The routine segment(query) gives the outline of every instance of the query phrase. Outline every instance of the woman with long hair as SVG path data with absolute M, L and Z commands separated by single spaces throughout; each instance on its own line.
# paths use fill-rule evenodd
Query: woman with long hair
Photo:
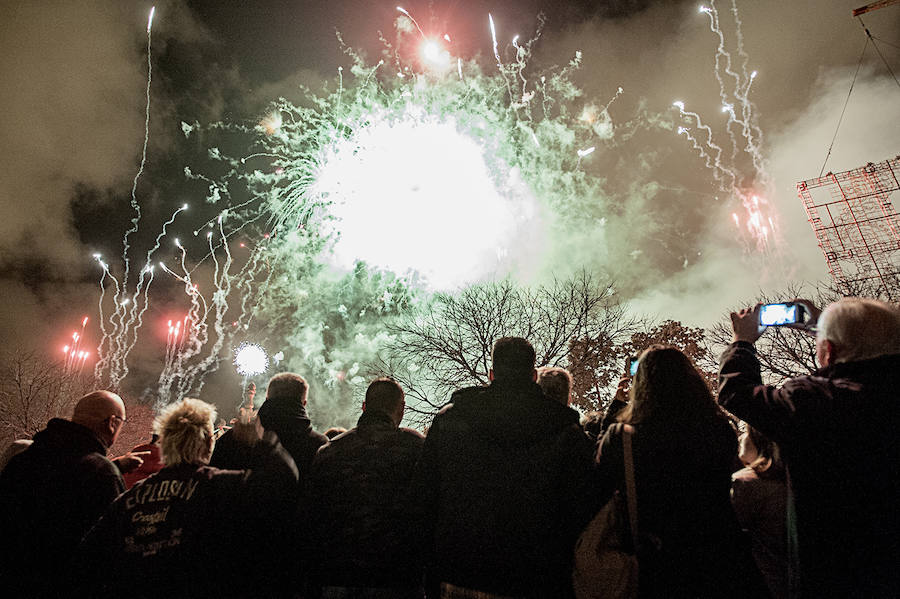
M 688 357 L 674 347 L 654 345 L 642 353 L 629 395 L 629 404 L 619 415 L 620 423 L 611 427 L 601 441 L 597 459 L 601 476 L 609 482 L 602 498 L 607 500 L 615 490 L 625 492 L 623 440 L 626 425 L 633 431 L 632 443 L 637 503 L 639 589 L 641 597 L 764 597 L 768 595 L 741 531 L 730 502 L 731 476 L 739 447 L 736 434 L 727 415 L 719 409 L 703 379 Z

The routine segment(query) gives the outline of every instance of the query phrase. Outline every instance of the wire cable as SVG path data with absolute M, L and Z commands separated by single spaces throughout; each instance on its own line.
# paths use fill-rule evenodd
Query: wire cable
M 859 59 L 856 70 L 853 77 L 848 94 L 843 107 L 841 113 L 836 129 L 830 144 L 824 161 L 820 171 L 819 177 L 821 177 L 823 173 L 828 160 L 830 156 L 847 107 L 851 95 L 867 48 L 869 43 L 869 37 L 867 37 L 864 47 Z

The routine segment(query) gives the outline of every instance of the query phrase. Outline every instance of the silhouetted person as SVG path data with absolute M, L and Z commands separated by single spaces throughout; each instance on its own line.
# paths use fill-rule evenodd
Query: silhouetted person
M 377 378 L 367 389 L 362 413 L 356 427 L 334 439 L 318 451 L 307 482 L 308 492 L 307 514 L 313 540 L 310 555 L 314 561 L 313 578 L 322 588 L 322 598 L 334 599 L 358 597 L 393 599 L 423 597 L 421 556 L 418 552 L 418 531 L 410 527 L 409 485 L 424 442 L 424 437 L 415 430 L 399 427 L 405 408 L 404 391 L 394 380 Z
M 305 379 L 298 374 L 285 372 L 277 374 L 271 378 L 267 387 L 266 398 L 257 412 L 257 421 L 264 431 L 274 433 L 292 458 L 297 468 L 301 482 L 305 479 L 317 450 L 329 440 L 325 436 L 313 430 L 306 412 L 308 385 Z M 284 583 L 282 591 L 286 592 L 292 587 L 300 585 L 296 565 L 300 559 L 296 553 L 299 540 L 307 534 L 295 520 L 288 524 L 278 517 L 270 519 L 264 527 L 264 535 L 249 530 L 246 534 L 248 539 L 258 539 L 259 544 L 247 550 L 247 568 L 256 571 L 261 578 L 276 578 Z M 213 467 L 227 469 L 244 469 L 249 467 L 249 448 L 235 440 L 233 432 L 228 431 L 218 439 L 210 463 Z M 296 512 L 300 486 L 281 498 L 285 506 L 289 505 L 292 515 Z
M 0 586 L 8 597 L 32 597 L 50 593 L 56 586 L 67 561 L 82 537 L 109 505 L 125 488 L 120 471 L 106 456 L 108 448 L 114 443 L 126 419 L 124 404 L 119 396 L 107 391 L 95 391 L 82 397 L 77 403 L 71 420 L 56 418 L 49 421 L 47 428 L 35 434 L 33 444 L 22 453 L 13 457 L 0 476 Z
M 535 351 L 526 339 L 509 337 L 498 340 L 493 347 L 489 386 L 463 389 L 452 394 L 451 401 L 435 418 L 427 436 L 415 483 L 431 582 L 441 584 L 441 597 L 461 597 L 474 590 L 482 593 L 520 597 L 567 597 L 571 592 L 571 566 L 575 540 L 596 509 L 591 482 L 593 444 L 579 426 L 578 412 L 546 398 L 536 382 Z
M 292 373 L 280 373 L 270 379 L 267 389 L 265 402 L 259 407 L 257 415 L 259 422 L 266 431 L 274 432 L 283 446 L 291 455 L 302 478 L 307 471 L 319 447 L 329 441 L 325 436 L 313 430 L 306 412 L 308 384 L 300 375 Z M 234 442 L 231 432 L 227 431 L 217 440 L 215 450 L 210 461 L 211 466 L 226 469 L 242 469 L 247 467 L 246 457 L 247 449 L 242 444 Z
M 739 457 L 746 467 L 732 474 L 732 503 L 739 521 L 751 538 L 753 556 L 774 598 L 789 597 L 788 572 L 788 531 L 787 489 L 785 469 L 777 446 L 751 426 L 741 437 Z
M 246 538 L 247 532 L 267 526 L 270 518 L 278 515 L 286 523 L 291 514 L 281 497 L 290 496 L 297 483 L 297 472 L 290 457 L 270 432 L 261 439 L 254 422 L 234 424 L 235 441 L 248 447 L 249 470 L 225 471 L 207 466 L 214 444 L 215 407 L 200 400 L 187 398 L 165 408 L 155 421 L 165 468 L 143 480 L 118 498 L 82 541 L 71 569 L 73 594 L 86 597 L 203 597 L 214 591 L 216 597 L 279 597 L 280 580 L 263 577 L 246 565 L 247 554 L 258 546 L 253 539 Z
M 780 388 L 762 384 L 760 366 L 753 343 L 760 337 L 758 307 L 731 314 L 735 342 L 721 356 L 719 382 L 719 404 L 777 443 L 786 464 L 795 501 L 801 594 L 806 597 L 900 597 L 900 511 L 897 506 L 900 499 L 900 329 L 900 311 L 889 303 L 864 298 L 845 298 L 829 305 L 817 320 L 816 353 L 820 369 L 813 374 L 789 379 Z M 809 302 L 797 300 L 807 305 L 815 321 L 818 311 Z
M 614 483 L 601 494 L 604 501 L 612 497 L 612 490 L 626 491 L 623 438 L 628 429 L 633 431 L 632 448 L 637 507 L 639 590 L 640 597 L 768 597 L 768 592 L 755 564 L 730 503 L 731 476 L 738 448 L 737 436 L 727 416 L 720 410 L 701 376 L 688 357 L 674 347 L 653 345 L 642 354 L 631 388 L 629 401 L 619 416 L 620 422 L 610 427 L 601 441 L 597 458 L 602 480 Z
M 564 406 L 568 406 L 571 399 L 572 385 L 572 378 L 570 373 L 565 369 L 558 367 L 543 367 L 538 370 L 538 384 L 541 388 L 546 398 L 559 403 Z

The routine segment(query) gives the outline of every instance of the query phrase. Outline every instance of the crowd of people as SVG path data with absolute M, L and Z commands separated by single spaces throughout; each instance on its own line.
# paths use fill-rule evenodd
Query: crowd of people
M 402 426 L 405 392 L 392 378 L 378 378 L 369 385 L 356 427 L 319 434 L 306 413 L 308 385 L 298 373 L 272 376 L 259 412 L 246 411 L 219 437 L 214 405 L 186 397 L 166 407 L 156 418 L 152 439 L 117 464 L 106 456 L 126 421 L 125 405 L 117 394 L 98 390 L 80 399 L 70 420 L 55 418 L 28 443 L 17 443 L 0 475 L 0 587 L 8 597 L 275 597 L 315 599 L 514 599 L 603 597 L 607 580 L 593 576 L 590 589 L 572 585 L 579 539 L 609 501 L 630 494 L 631 552 L 637 557 L 637 583 L 628 597 L 900 597 L 900 512 L 897 508 L 900 469 L 900 312 L 894 304 L 846 297 L 819 313 L 811 306 L 819 371 L 772 386 L 763 384 L 755 343 L 762 333 L 757 306 L 731 315 L 735 339 L 721 356 L 718 394 L 714 396 L 689 358 L 675 347 L 655 345 L 641 353 L 634 376 L 624 375 L 606 416 L 583 420 L 568 404 L 572 386 L 570 374 L 560 368 L 535 369 L 536 353 L 526 338 L 504 337 L 494 343 L 489 385 L 456 390 L 424 434 Z

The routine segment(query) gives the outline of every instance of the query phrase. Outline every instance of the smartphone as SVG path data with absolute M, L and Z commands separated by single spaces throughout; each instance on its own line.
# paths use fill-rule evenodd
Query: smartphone
M 628 360 L 628 371 L 631 376 L 635 376 L 637 372 L 639 363 L 639 357 L 630 357 Z
M 764 327 L 773 326 L 780 326 L 792 324 L 801 324 L 805 322 L 806 311 L 801 304 L 790 302 L 784 303 L 776 303 L 763 305 L 760 309 L 759 314 L 759 324 Z

